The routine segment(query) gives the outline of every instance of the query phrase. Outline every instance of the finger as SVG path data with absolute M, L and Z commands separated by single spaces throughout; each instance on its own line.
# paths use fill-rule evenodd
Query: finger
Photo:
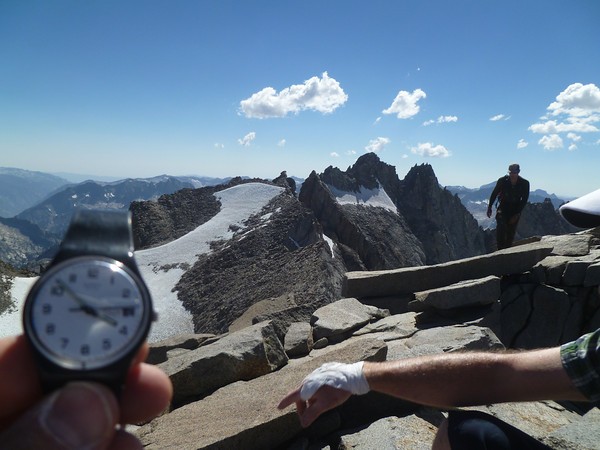
M 350 392 L 332 387 L 324 384 L 309 401 L 308 405 L 302 413 L 299 412 L 299 416 L 302 427 L 307 427 L 313 423 L 320 415 L 342 404 L 351 396 Z
M 5 431 L 0 436 L 0 441 L 4 447 L 16 450 L 38 448 L 43 448 L 47 450 L 64 450 L 85 448 L 90 449 L 105 449 L 113 439 L 119 414 L 117 402 L 113 393 L 105 386 L 95 383 L 74 382 L 69 384 L 46 397 L 17 420 Z
M 300 388 L 296 388 L 295 390 L 291 391 L 282 399 L 278 405 L 278 409 L 283 409 L 292 404 L 295 403 L 302 401 L 300 397 Z
M 146 359 L 149 353 L 149 346 L 147 342 L 144 342 L 138 351 L 132 363 L 132 365 L 138 364 L 144 362 Z
M 143 446 L 138 438 L 124 430 L 122 429 L 116 431 L 114 438 L 107 450 L 143 450 Z
M 129 371 L 124 389 L 120 400 L 121 410 L 121 422 L 134 424 L 143 423 L 155 417 L 168 407 L 172 397 L 173 391 L 172 384 L 168 376 L 162 371 L 158 367 L 144 363 L 133 366 Z
M 41 388 L 34 360 L 25 337 L 21 335 L 0 339 L 0 383 L 0 423 L 0 427 L 12 420 L 36 402 L 42 395 Z

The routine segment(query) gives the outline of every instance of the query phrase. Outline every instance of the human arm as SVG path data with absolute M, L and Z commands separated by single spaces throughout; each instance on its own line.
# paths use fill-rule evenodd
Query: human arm
M 444 354 L 377 363 L 365 362 L 363 366 L 363 374 L 371 390 L 387 394 L 413 402 L 443 408 L 513 401 L 529 401 L 546 399 L 567 400 L 586 400 L 572 384 L 561 363 L 560 348 L 514 353 L 495 353 L 477 352 Z M 302 426 L 308 426 L 321 414 L 345 402 L 350 396 L 351 392 L 325 385 L 307 400 L 302 400 L 299 388 L 289 393 L 279 404 L 281 409 L 295 402 Z
M 23 336 L 0 339 L 0 437 L 0 441 L 10 449 L 43 448 L 48 450 L 76 448 L 103 449 L 129 449 L 142 448 L 134 436 L 117 427 L 118 424 L 139 423 L 153 418 L 166 408 L 172 395 L 172 386 L 167 376 L 156 367 L 142 363 L 148 352 L 147 344 L 140 351 L 128 374 L 122 395 L 119 401 L 106 386 L 93 383 L 72 383 L 46 396 L 42 392 L 33 357 Z
M 499 179 L 496 184 L 491 194 L 488 202 L 487 213 L 487 218 L 491 217 L 492 211 L 492 206 L 494 202 L 499 194 L 501 189 L 501 179 Z
M 562 400 L 586 400 L 583 396 L 572 384 L 562 365 L 560 357 L 560 348 L 555 348 L 522 352 L 490 352 L 456 353 L 387 362 L 379 364 L 365 363 L 364 372 L 371 389 L 421 404 L 439 407 L 452 407 L 507 402 L 530 401 L 547 399 Z

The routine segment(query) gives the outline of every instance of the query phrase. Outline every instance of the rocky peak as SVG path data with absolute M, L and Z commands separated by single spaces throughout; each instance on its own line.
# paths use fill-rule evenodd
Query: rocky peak
M 409 171 L 402 182 L 402 190 L 411 192 L 411 195 L 416 195 L 429 192 L 433 188 L 439 188 L 439 184 L 431 164 L 414 165 Z
M 393 199 L 398 188 L 398 178 L 395 167 L 381 161 L 375 153 L 368 153 L 358 158 L 355 164 L 348 168 L 346 172 L 342 172 L 340 169 L 329 166 L 320 177 L 323 182 L 336 188 L 345 191 L 355 192 L 359 191 L 361 186 L 370 189 L 376 189 L 382 186 L 388 195 Z
M 412 231 L 423 244 L 427 255 L 427 264 L 434 264 L 481 254 L 486 251 L 485 240 L 483 230 L 478 226 L 477 222 L 464 206 L 459 198 L 440 186 L 432 167 L 428 164 L 414 165 L 401 182 L 396 206 L 406 219 Z
M 279 176 L 272 180 L 272 183 L 285 188 L 291 190 L 291 192 L 295 194 L 296 192 L 296 183 L 294 179 L 290 177 L 287 176 L 287 172 L 286 171 L 282 171 Z
M 421 244 L 412 233 L 401 214 L 386 208 L 371 206 L 362 201 L 357 200 L 356 204 L 345 202 L 341 203 L 332 191 L 336 189 L 345 193 L 356 193 L 357 199 L 362 188 L 367 188 L 353 177 L 351 169 L 347 172 L 343 172 L 338 169 L 329 168 L 320 176 L 313 171 L 307 180 L 303 183 L 299 196 L 300 203 L 312 210 L 322 228 L 324 234 L 336 243 L 349 270 L 378 270 L 388 268 L 421 265 L 425 260 Z M 378 186 L 372 190 L 378 190 Z

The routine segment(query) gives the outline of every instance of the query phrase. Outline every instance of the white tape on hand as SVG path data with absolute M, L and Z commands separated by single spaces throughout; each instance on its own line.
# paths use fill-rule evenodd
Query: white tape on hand
M 338 389 L 341 389 L 357 395 L 362 395 L 368 393 L 370 389 L 363 372 L 363 361 L 351 364 L 347 364 L 334 362 L 324 364 L 310 374 L 303 380 L 300 392 L 301 400 L 308 401 L 323 385 L 328 385 Z

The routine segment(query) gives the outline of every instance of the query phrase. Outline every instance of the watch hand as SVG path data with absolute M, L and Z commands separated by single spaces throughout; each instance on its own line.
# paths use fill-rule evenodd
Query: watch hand
M 82 311 L 87 314 L 102 320 L 113 326 L 118 326 L 118 321 L 112 317 L 106 314 L 99 312 L 95 309 L 88 307 L 81 306 L 81 307 L 70 308 L 69 311 L 73 312 L 76 311 Z
M 66 291 L 68 295 L 76 301 L 80 306 L 82 311 L 87 314 L 98 318 L 99 319 L 104 321 L 113 326 L 116 326 L 118 323 L 115 319 L 103 313 L 99 313 L 96 308 L 91 305 L 87 302 L 79 295 L 69 287 L 66 283 L 61 280 L 57 280 L 58 284 Z
M 80 293 L 76 296 L 90 306 L 96 309 L 113 309 L 135 307 L 142 306 L 131 301 L 119 303 L 114 300 L 115 299 L 110 297 L 104 298 L 94 298 L 87 295 Z M 61 280 L 61 284 L 65 289 L 69 289 L 68 285 L 67 287 Z

